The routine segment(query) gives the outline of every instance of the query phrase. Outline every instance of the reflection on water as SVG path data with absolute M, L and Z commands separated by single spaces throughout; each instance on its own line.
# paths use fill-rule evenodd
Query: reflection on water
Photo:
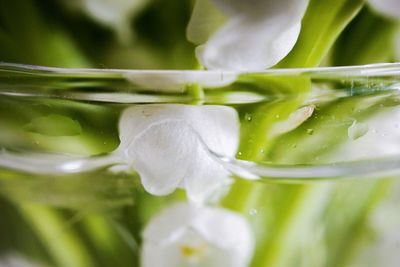
M 214 72 L 209 78 L 206 72 L 168 73 L 88 72 L 25 70 L 9 66 L 0 70 L 0 207 L 2 211 L 0 226 L 0 253 L 3 259 L 15 255 L 23 261 L 39 262 L 49 266 L 138 266 L 142 246 L 148 241 L 156 246 L 150 253 L 160 253 L 160 259 L 174 263 L 174 255 L 182 256 L 190 266 L 203 266 L 234 259 L 231 252 L 248 248 L 248 252 L 238 266 L 246 266 L 251 253 L 253 266 L 360 266 L 368 255 L 364 252 L 367 247 L 378 253 L 378 249 L 371 245 L 371 228 L 379 229 L 383 211 L 394 201 L 381 202 L 399 174 L 400 137 L 398 81 L 391 66 L 382 66 L 371 73 L 371 69 L 347 69 L 345 74 L 329 70 L 294 72 L 247 74 Z M 254 252 L 251 245 L 239 248 L 207 238 L 214 231 L 207 220 L 221 223 L 221 236 L 255 238 Z M 196 204 L 188 212 L 178 212 L 174 219 L 165 219 L 164 227 L 156 227 L 147 235 L 142 231 L 162 218 L 163 211 L 175 209 L 174 203 L 189 200 Z M 250 227 L 250 231 L 228 226 L 230 214 Z M 159 244 L 163 234 L 168 235 L 168 246 L 160 250 Z M 203 217 L 201 209 L 210 209 L 222 214 Z M 391 240 L 386 246 L 395 246 Z M 366 74 L 375 76 L 364 79 Z

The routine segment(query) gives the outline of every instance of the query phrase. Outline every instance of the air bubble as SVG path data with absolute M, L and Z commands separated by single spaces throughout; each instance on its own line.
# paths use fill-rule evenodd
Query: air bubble
M 252 216 L 258 215 L 256 214 L 258 213 L 257 209 L 253 208 L 249 210 L 249 214 Z
M 351 140 L 355 140 L 363 136 L 367 133 L 369 129 L 368 124 L 364 123 L 360 123 L 355 120 L 354 121 L 350 127 L 348 129 L 348 136 Z
M 252 119 L 252 115 L 248 113 L 246 113 L 245 116 L 245 120 L 247 121 L 251 121 Z

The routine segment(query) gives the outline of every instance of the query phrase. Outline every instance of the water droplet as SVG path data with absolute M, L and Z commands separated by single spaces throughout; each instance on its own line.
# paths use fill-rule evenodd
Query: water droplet
M 245 120 L 247 121 L 251 121 L 252 119 L 252 115 L 248 113 L 246 113 L 245 116 Z
M 355 140 L 363 136 L 367 133 L 369 129 L 368 124 L 364 123 L 360 123 L 355 120 L 354 121 L 350 127 L 348 129 L 348 137 L 353 140 Z
M 256 214 L 258 213 L 257 209 L 253 208 L 249 210 L 249 214 L 252 216 L 258 215 Z
M 242 154 L 243 153 L 239 151 L 237 154 L 239 155 L 237 156 L 241 156 Z
M 314 130 L 310 128 L 309 129 L 308 128 L 306 132 L 308 133 L 306 134 L 313 135 L 314 131 Z
M 265 150 L 263 149 L 261 149 L 260 152 L 261 154 L 265 154 Z
M 280 115 L 278 114 L 274 117 L 277 119 L 281 118 L 280 117 Z
M 297 146 L 297 144 L 293 144 L 292 147 L 292 148 L 296 148 Z

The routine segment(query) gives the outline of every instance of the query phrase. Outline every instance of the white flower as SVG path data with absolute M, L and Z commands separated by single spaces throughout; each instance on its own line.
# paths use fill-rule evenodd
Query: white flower
M 229 173 L 213 158 L 212 153 L 234 158 L 239 142 L 239 123 L 236 112 L 233 108 L 222 106 L 203 106 L 177 105 L 139 105 L 126 109 L 122 114 L 119 125 L 119 130 L 121 143 L 115 154 L 138 172 L 145 189 L 153 195 L 165 195 L 171 193 L 178 187 L 186 189 L 188 197 L 194 201 L 202 201 L 222 186 L 229 183 Z
M 247 221 L 238 214 L 220 208 L 202 207 L 193 207 L 189 205 L 180 203 L 167 208 L 153 218 L 146 227 L 143 234 L 142 261 L 142 267 L 157 267 L 162 266 L 166 267 L 187 266 L 196 267 L 196 266 L 219 267 L 225 266 L 234 267 L 244 267 L 248 265 L 253 253 L 254 247 L 254 237 L 251 229 Z
M 187 30 L 188 39 L 196 43 L 204 43 L 210 34 L 212 35 L 205 44 L 200 46 L 196 50 L 197 56 L 201 63 L 209 69 L 254 70 L 260 70 L 273 66 L 286 56 L 294 46 L 300 33 L 301 22 L 309 0 L 251 0 L 247 1 L 239 0 L 197 0 L 192 17 Z M 220 29 L 213 33 L 214 28 L 221 22 L 224 16 L 226 21 Z

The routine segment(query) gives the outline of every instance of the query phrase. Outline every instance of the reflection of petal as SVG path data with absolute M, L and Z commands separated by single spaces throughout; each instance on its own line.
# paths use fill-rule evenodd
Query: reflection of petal
M 231 16 L 231 19 L 216 32 L 208 41 L 205 45 L 198 47 L 197 51 L 197 55 L 201 62 L 209 69 L 258 70 L 273 66 L 289 53 L 296 42 L 300 31 L 300 23 L 308 2 L 307 0 L 263 1 L 235 1 L 215 0 L 215 2 L 221 10 Z
M 168 92 L 180 92 L 185 91 L 188 85 L 197 84 L 203 87 L 210 88 L 222 87 L 233 83 L 236 79 L 237 74 L 233 72 L 211 71 L 150 71 L 148 72 L 129 73 L 124 75 L 129 81 L 141 88 L 155 91 Z
M 368 0 L 368 2 L 372 9 L 373 9 L 384 16 L 394 19 L 400 19 L 400 1 L 396 0 Z
M 202 207 L 193 207 L 186 204 L 176 204 L 165 209 L 161 213 L 154 217 L 146 227 L 143 234 L 144 243 L 142 253 L 142 263 L 144 267 L 161 266 L 179 266 L 191 263 L 194 266 L 223 266 L 242 267 L 247 266 L 253 253 L 254 245 L 254 238 L 251 230 L 246 220 L 238 214 L 218 208 Z

